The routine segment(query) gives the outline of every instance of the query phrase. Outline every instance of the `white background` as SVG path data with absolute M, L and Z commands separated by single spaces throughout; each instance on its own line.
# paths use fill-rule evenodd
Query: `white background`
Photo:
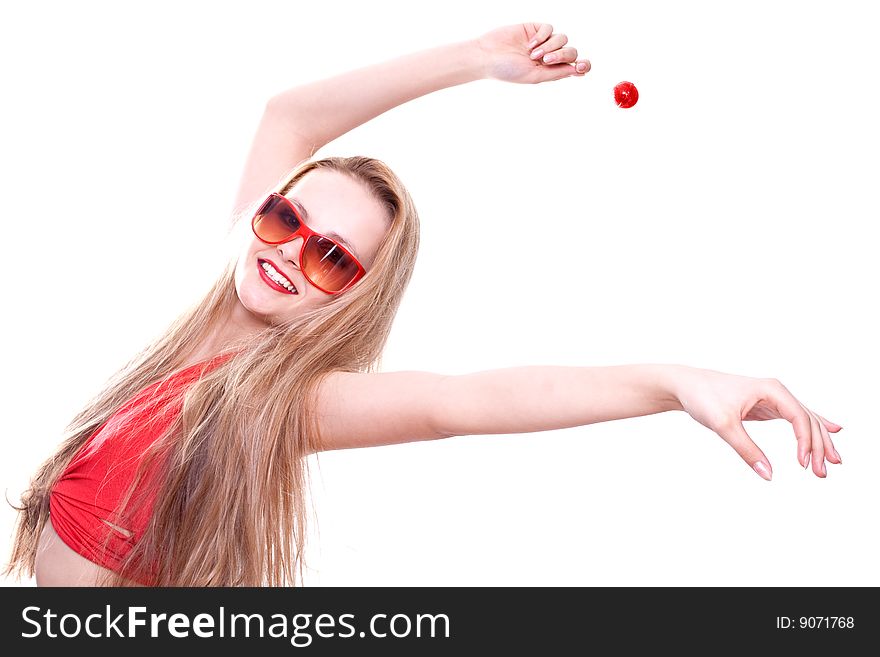
M 318 154 L 368 154 L 388 162 L 415 197 L 424 230 L 419 262 L 386 351 L 384 368 L 458 373 L 529 364 L 588 365 L 679 363 L 752 376 L 776 376 L 807 406 L 845 427 L 835 439 L 844 462 L 822 480 L 798 466 L 793 430 L 782 420 L 744 425 L 774 465 L 774 481 L 765 483 L 715 434 L 679 412 L 546 433 L 473 437 L 321 454 L 312 464 L 317 519 L 309 552 L 309 585 L 879 585 L 877 514 L 877 316 L 878 44 L 866 3 L 511 2 L 507 1 L 399 5 L 385 2 L 97 3 L 6 3 L 0 18 L 0 166 L 3 248 L 2 487 L 14 501 L 39 463 L 56 448 L 63 427 L 110 375 L 194 300 L 217 275 L 224 253 L 226 223 L 251 138 L 266 100 L 282 89 L 522 21 L 549 22 L 593 62 L 588 76 L 533 86 L 482 81 L 439 92 L 397 108 L 329 145 Z M 637 84 L 641 100 L 629 111 L 616 108 L 611 88 L 622 79 Z M 472 239 L 494 242 L 504 267 L 473 255 Z M 0 534 L 10 536 L 15 513 L 3 505 Z

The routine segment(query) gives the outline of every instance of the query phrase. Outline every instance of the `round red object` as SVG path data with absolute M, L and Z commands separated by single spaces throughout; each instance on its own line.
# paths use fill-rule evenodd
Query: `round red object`
M 614 88 L 614 98 L 619 107 L 624 108 L 631 108 L 637 103 L 639 96 L 637 88 L 633 83 L 626 81 L 618 83 Z

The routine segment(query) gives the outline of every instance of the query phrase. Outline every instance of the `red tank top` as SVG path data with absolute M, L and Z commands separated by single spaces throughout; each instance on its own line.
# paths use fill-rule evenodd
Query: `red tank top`
M 115 510 L 134 479 L 139 463 L 139 456 L 166 431 L 181 409 L 184 390 L 205 373 L 234 354 L 227 352 L 177 371 L 141 391 L 117 410 L 105 423 L 101 425 L 76 454 L 50 493 L 50 520 L 58 536 L 72 549 L 91 561 L 109 569 L 118 571 L 125 556 L 142 535 L 151 514 L 157 483 L 146 473 L 143 484 L 149 491 L 141 508 L 125 518 L 116 517 Z M 152 584 L 141 577 L 130 577 L 146 585 Z M 109 533 L 111 538 L 105 550 L 104 543 Z

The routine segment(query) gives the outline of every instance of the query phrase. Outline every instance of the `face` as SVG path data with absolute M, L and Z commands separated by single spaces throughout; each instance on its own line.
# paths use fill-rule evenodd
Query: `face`
M 319 307 L 334 298 L 308 282 L 300 267 L 300 255 L 303 239 L 299 236 L 288 242 L 273 245 L 262 242 L 252 231 L 249 223 L 246 237 L 236 265 L 235 282 L 240 305 L 236 310 L 238 323 L 275 324 L 292 319 L 306 311 Z M 354 254 L 364 268 L 369 272 L 381 241 L 388 230 L 387 213 L 364 184 L 345 174 L 325 169 L 316 169 L 306 174 L 285 195 L 307 211 L 308 218 L 303 217 L 308 227 L 318 233 L 331 236 Z M 294 291 L 280 288 L 268 280 L 262 262 L 267 262 L 293 285 Z

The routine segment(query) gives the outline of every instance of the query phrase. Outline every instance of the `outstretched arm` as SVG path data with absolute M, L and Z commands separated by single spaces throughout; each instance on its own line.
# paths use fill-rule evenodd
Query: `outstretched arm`
M 534 83 L 584 75 L 590 68 L 588 60 L 577 60 L 577 49 L 567 46 L 567 36 L 554 33 L 550 24 L 526 23 L 499 28 L 478 38 L 432 48 L 300 86 L 279 93 L 267 102 L 247 159 L 234 206 L 234 211 L 258 199 L 286 173 L 302 160 L 310 157 L 320 148 L 348 131 L 401 104 L 435 91 L 476 80 L 491 78 L 513 82 Z
M 318 387 L 318 419 L 322 437 L 321 450 L 376 446 L 465 435 L 531 432 L 559 429 L 674 410 L 685 410 L 696 420 L 719 434 L 760 475 L 769 480 L 772 471 L 768 459 L 743 429 L 742 421 L 783 418 L 792 423 L 798 444 L 798 459 L 805 467 L 812 461 L 814 474 L 823 478 L 826 474 L 824 462 L 841 463 L 828 432 L 839 431 L 841 427 L 808 410 L 777 380 L 752 378 L 678 365 L 623 365 L 602 367 L 537 366 L 502 369 L 456 376 L 418 372 L 370 373 L 332 373 Z

